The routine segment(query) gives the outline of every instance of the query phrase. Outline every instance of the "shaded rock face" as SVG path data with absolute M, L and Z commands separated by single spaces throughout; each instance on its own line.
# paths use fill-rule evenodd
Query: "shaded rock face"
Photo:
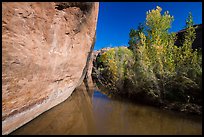
M 75 88 L 80 85 L 85 75 L 88 65 L 89 59 L 86 57 L 90 56 L 94 40 L 98 15 L 98 9 L 99 3 L 81 3 L 73 2 L 69 3 L 61 2 L 40 2 L 10 3 L 3 2 L 2 5 L 2 134 L 7 134 L 31 120 L 40 114 L 67 99 Z
M 85 78 L 86 79 L 91 79 L 91 75 L 93 66 L 93 57 L 94 53 L 93 49 L 95 42 L 96 38 L 96 34 L 94 37 L 94 39 L 91 52 L 90 51 L 89 55 L 87 59 L 87 62 L 90 62 L 86 64 L 86 69 L 88 69 L 83 71 L 86 71 Z
M 193 49 L 196 49 L 201 48 L 202 50 L 202 24 L 198 24 L 200 25 L 195 25 L 193 26 L 198 28 L 195 29 L 196 33 L 196 38 L 193 43 L 192 46 Z M 178 32 L 177 32 L 176 36 L 177 34 L 177 39 L 175 43 L 175 45 L 180 46 L 182 46 L 182 39 L 184 35 L 185 30 L 186 29 L 182 30 Z

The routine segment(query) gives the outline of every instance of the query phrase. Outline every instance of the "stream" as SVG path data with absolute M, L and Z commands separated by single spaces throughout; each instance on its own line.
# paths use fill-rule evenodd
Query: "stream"
M 81 134 L 127 134 L 144 135 L 142 134 L 151 135 L 194 135 L 202 135 L 202 116 L 193 115 L 189 115 L 179 112 L 169 111 L 149 106 L 138 104 L 133 103 L 126 101 L 115 99 L 108 97 L 101 92 L 98 88 L 94 86 L 93 82 L 90 79 L 89 82 L 85 82 L 80 85 L 72 94 L 68 99 L 58 105 L 47 111 L 10 134 L 13 135 L 38 134 L 36 135 L 60 134 L 64 135 L 68 134 L 72 135 Z

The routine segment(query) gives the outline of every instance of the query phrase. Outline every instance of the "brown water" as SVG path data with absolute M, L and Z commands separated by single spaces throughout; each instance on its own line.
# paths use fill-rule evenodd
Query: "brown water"
M 99 91 L 95 89 L 93 85 L 89 81 L 89 85 L 83 83 L 81 86 L 76 89 L 73 93 L 67 100 L 48 111 L 42 114 L 30 122 L 15 131 L 11 133 L 12 135 L 17 134 L 137 134 L 135 135 L 142 134 L 152 135 L 167 134 L 177 135 L 184 134 L 195 134 L 202 135 L 202 116 L 192 116 L 181 113 L 161 110 L 157 108 L 148 106 L 135 104 L 130 102 L 112 99 L 104 95 Z

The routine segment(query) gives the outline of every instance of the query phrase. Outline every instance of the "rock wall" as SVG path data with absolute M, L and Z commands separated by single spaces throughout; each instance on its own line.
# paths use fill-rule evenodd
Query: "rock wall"
M 96 36 L 97 35 L 95 35 L 92 47 L 92 49 L 88 56 L 87 61 L 88 62 L 90 62 L 86 64 L 86 69 L 85 72 L 86 70 L 85 79 L 91 79 L 91 76 L 93 64 L 93 53 L 94 53 L 93 49 L 95 44 Z
M 86 72 L 89 59 L 87 59 L 93 48 L 93 43 L 95 34 L 98 15 L 99 3 L 61 2 L 25 2 L 21 3 L 15 2 L 3 2 L 2 5 L 2 134 L 8 134 L 19 127 L 28 122 L 42 113 L 62 102 L 68 98 L 76 87 L 81 84 Z

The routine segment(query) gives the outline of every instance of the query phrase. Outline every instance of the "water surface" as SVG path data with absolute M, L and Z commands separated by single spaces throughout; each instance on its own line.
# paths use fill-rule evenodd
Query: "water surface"
M 163 110 L 157 108 L 129 102 L 122 100 L 118 100 L 110 98 L 105 95 L 101 93 L 101 91 L 93 86 L 93 83 L 89 82 L 90 83 L 84 83 L 74 91 L 70 97 L 67 100 L 46 112 L 45 112 L 30 122 L 10 134 L 133 134 L 140 135 L 138 134 L 156 135 L 169 134 L 174 135 L 187 134 L 195 134 L 202 135 L 202 117 L 194 115 L 188 115 L 181 113 L 171 111 L 167 111 Z

